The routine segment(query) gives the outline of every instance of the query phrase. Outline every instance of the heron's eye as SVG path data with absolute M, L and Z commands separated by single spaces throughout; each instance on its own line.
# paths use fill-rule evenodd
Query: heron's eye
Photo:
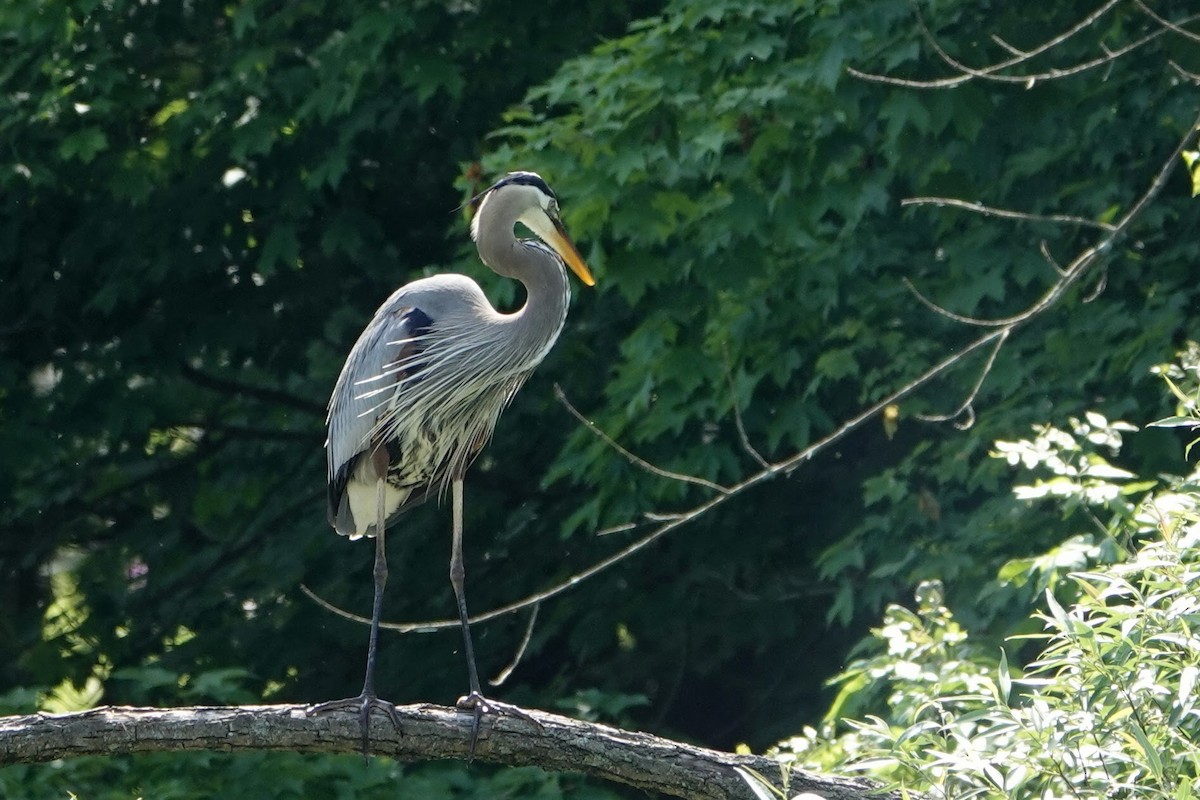
M 547 212 L 553 217 L 557 217 L 559 214 L 559 209 L 557 201 L 551 198 L 547 207 Z

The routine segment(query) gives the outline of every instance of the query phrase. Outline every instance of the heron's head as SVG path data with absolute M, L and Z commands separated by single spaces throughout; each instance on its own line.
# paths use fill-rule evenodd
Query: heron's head
M 514 210 L 516 219 L 527 227 L 539 238 L 556 251 L 566 264 L 585 285 L 594 286 L 595 280 L 567 233 L 560 217 L 557 199 L 552 190 L 540 176 L 532 172 L 512 172 L 502 178 L 478 196 L 479 206 L 471 224 L 472 238 L 478 240 L 480 226 L 487 224 L 490 207 L 508 206 Z

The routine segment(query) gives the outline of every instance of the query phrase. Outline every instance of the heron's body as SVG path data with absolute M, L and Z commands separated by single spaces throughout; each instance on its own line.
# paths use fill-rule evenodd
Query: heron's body
M 559 220 L 557 202 L 551 189 L 535 173 L 511 173 L 484 192 L 471 228 L 481 259 L 498 274 L 520 280 L 528 296 L 522 308 L 508 315 L 494 310 L 477 283 L 464 275 L 446 274 L 417 280 L 400 288 L 380 307 L 352 349 L 336 383 L 329 406 L 327 447 L 329 518 L 337 532 L 350 537 L 376 536 L 375 591 L 365 685 L 359 697 L 320 705 L 314 711 L 353 705 L 361 711 L 365 753 L 370 709 L 384 708 L 398 724 L 395 708 L 374 695 L 374 667 L 383 589 L 387 576 L 384 533 L 400 512 L 424 499 L 429 492 L 451 487 L 453 502 L 451 577 L 463 631 L 471 691 L 459 704 L 474 711 L 470 751 L 473 755 L 481 712 L 490 707 L 479 689 L 466 610 L 462 550 L 462 481 L 467 468 L 492 435 L 498 417 L 533 370 L 550 350 L 564 326 L 569 300 L 568 266 L 588 285 L 595 283 Z M 520 221 L 542 240 L 516 238 L 513 227 Z
M 553 345 L 565 322 L 570 287 L 555 254 L 539 242 L 526 240 L 516 245 L 536 252 L 549 268 L 526 286 L 528 297 L 525 307 L 509 315 L 496 312 L 476 283 L 464 275 L 446 274 L 418 280 L 397 290 L 376 314 L 352 350 L 337 383 L 330 403 L 328 457 L 330 522 L 338 532 L 353 538 L 375 534 L 377 466 L 369 454 L 381 442 L 389 454 L 384 506 L 389 520 L 462 474 L 490 437 L 501 411 Z M 468 385 L 455 379 L 469 366 L 473 378 Z M 498 344 L 511 343 L 503 359 L 496 356 Z

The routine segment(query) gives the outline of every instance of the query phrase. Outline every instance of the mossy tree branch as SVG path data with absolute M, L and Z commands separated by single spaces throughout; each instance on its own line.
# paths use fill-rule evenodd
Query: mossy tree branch
M 282 750 L 354 754 L 362 746 L 359 725 L 354 711 L 307 716 L 305 705 L 268 705 L 164 708 L 105 707 L 67 715 L 41 714 L 0 718 L 0 765 L 35 763 L 80 756 L 193 750 L 220 751 Z M 537 766 L 550 771 L 573 771 L 668 795 L 706 800 L 754 796 L 734 767 L 747 767 L 778 783 L 785 779 L 777 762 L 761 756 L 732 754 L 524 708 L 534 722 L 505 714 L 485 715 L 476 752 L 479 761 L 512 766 Z M 383 715 L 372 716 L 371 753 L 406 761 L 466 758 L 470 717 L 452 708 L 422 704 L 399 707 L 402 729 L 398 732 Z M 855 800 L 887 796 L 872 793 L 872 783 L 858 778 L 830 777 L 794 770 L 786 776 L 788 796 L 810 791 L 828 800 Z

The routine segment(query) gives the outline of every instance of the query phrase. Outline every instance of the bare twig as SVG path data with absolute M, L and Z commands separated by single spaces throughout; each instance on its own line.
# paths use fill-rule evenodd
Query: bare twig
M 922 89 L 933 89 L 954 88 L 971 80 L 971 76 L 958 76 L 946 78 L 928 80 L 899 78 L 882 74 L 866 72 L 853 67 L 846 67 L 847 73 L 854 77 L 870 82 L 907 88 Z
M 1101 295 L 1107 286 L 1108 273 L 1108 269 L 1102 269 L 1099 277 L 1094 288 L 1086 295 L 1082 299 L 1082 303 L 1091 303 Z
M 1141 0 L 1134 0 L 1135 4 L 1148 16 L 1161 26 L 1193 41 L 1200 43 L 1200 34 L 1184 29 L 1180 25 L 1163 18 Z M 1185 21 L 1192 21 L 1197 18 L 1193 16 L 1186 19 Z
M 639 457 L 627 450 L 580 412 L 572 405 L 559 385 L 555 384 L 554 388 L 555 396 L 571 415 L 608 446 L 622 455 L 627 461 L 645 471 L 660 477 L 696 485 L 724 494 L 729 492 L 728 488 L 703 478 L 662 469 Z
M 597 531 L 595 535 L 599 537 L 627 531 L 635 529 L 638 527 L 638 523 L 631 522 L 627 522 Z
M 978 378 L 963 403 L 952 413 L 945 415 L 915 415 L 918 420 L 929 422 L 944 422 L 957 419 L 966 415 L 966 421 L 955 425 L 961 429 L 967 429 L 973 425 L 975 418 L 973 404 L 987 377 L 990 373 L 1001 350 L 1009 334 L 1009 330 L 1005 330 L 997 340 L 983 367 Z
M 329 612 L 348 620 L 363 623 L 370 624 L 370 618 L 361 616 L 345 610 L 326 600 L 316 593 L 305 584 L 301 583 L 299 587 L 302 593 L 319 606 Z M 402 630 L 405 632 L 422 630 L 417 627 L 407 627 Z
M 1199 115 L 1171 154 L 1171 158 L 1163 163 L 1150 186 L 1130 209 L 1099 242 L 1085 249 L 1062 271 L 1062 275 L 1046 292 L 1043 296 L 1021 312 L 1009 317 L 991 320 L 975 320 L 970 324 L 995 326 L 1000 329 L 1011 329 L 1042 313 L 1060 299 L 1063 294 L 1081 278 L 1100 257 L 1110 252 L 1115 243 L 1151 200 L 1159 195 L 1181 154 L 1191 140 L 1192 133 L 1200 124 Z
M 1117 224 L 1113 236 L 1109 238 L 1108 243 L 1116 238 L 1117 234 L 1127 228 L 1146 206 L 1160 194 L 1180 158 L 1182 153 L 1190 143 L 1194 132 L 1200 128 L 1200 115 L 1198 115 L 1166 161 L 1157 173 L 1151 185 L 1135 204 L 1121 219 Z
M 1191 72 L 1184 69 L 1173 60 L 1171 60 L 1167 63 L 1182 77 L 1193 82 L 1200 84 L 1200 74 Z
M 736 386 L 733 379 L 733 373 L 731 361 L 727 347 L 723 347 L 723 355 L 725 363 L 725 370 L 735 422 L 736 429 L 743 449 L 761 468 L 769 468 L 769 462 L 752 446 L 745 428 L 737 396 Z
M 901 281 L 917 300 L 931 310 L 940 315 L 959 323 L 977 327 L 996 327 L 1001 324 L 990 320 L 972 317 L 953 312 L 936 303 L 921 293 L 907 277 L 902 277 Z
M 500 686 L 510 677 L 522 658 L 530 642 L 540 608 L 540 604 L 535 604 L 532 608 L 527 626 L 523 637 L 511 662 L 494 678 L 489 680 L 489 684 L 496 687 Z
M 916 18 L 923 35 L 932 48 L 945 63 L 961 73 L 960 77 L 984 79 L 999 82 L 1023 84 L 1031 87 L 1036 81 L 1059 79 L 1083 72 L 1096 67 L 1108 64 L 1157 38 L 1165 33 L 1166 29 L 1160 29 L 1113 51 L 1103 47 L 1104 52 L 1102 56 L 1064 68 L 1054 68 L 1038 73 L 1031 73 L 1015 75 L 1003 74 L 1001 70 L 1018 63 L 1023 63 L 1032 58 L 1032 53 L 982 68 L 973 68 L 957 60 L 942 47 L 925 22 L 923 15 L 917 9 Z M 1100 10 L 1105 12 L 1112 3 Z
M 987 73 L 1004 69 L 1021 64 L 1061 44 L 1093 24 L 1118 4 L 1121 0 L 1109 0 L 1063 33 L 1044 42 L 1031 50 L 1019 52 L 1015 58 L 978 70 Z M 849 67 L 848 72 L 857 77 L 870 81 L 916 88 L 952 88 L 970 80 L 975 76 L 969 75 L 960 75 L 954 77 L 929 81 L 900 79 L 889 76 L 864 73 Z
M 988 71 L 995 71 L 1019 64 L 1029 60 L 1056 47 L 1097 22 L 1103 16 L 1115 7 L 1122 0 L 1108 0 L 1073 26 L 1061 34 L 1046 41 L 1034 48 L 1020 53 L 1018 57 L 1006 62 L 992 66 Z
M 323 418 L 326 412 L 324 405 L 291 394 L 279 389 L 257 386 L 222 376 L 215 376 L 185 363 L 181 368 L 181 374 L 196 385 L 219 392 L 249 397 L 284 406 L 319 416 Z
M 1190 34 L 1177 23 L 1162 20 L 1165 26 L 1114 50 L 1100 44 L 1103 55 L 1065 67 L 1048 69 L 1038 72 L 1011 74 L 1004 71 L 1028 62 L 1091 26 L 1121 1 L 1109 0 L 1068 30 L 1027 51 L 1019 50 L 993 35 L 992 39 L 1007 51 L 1013 53 L 1013 57 L 987 66 L 976 68 L 968 66 L 952 56 L 942 47 L 928 27 L 919 9 L 913 9 L 923 36 L 941 59 L 960 74 L 944 78 L 926 80 L 897 78 L 892 76 L 862 71 L 851 67 L 846 69 L 849 74 L 867 81 L 911 88 L 932 89 L 954 88 L 975 79 L 1026 85 L 1030 87 L 1039 81 L 1060 79 L 1101 66 L 1110 65 L 1118 59 L 1154 40 L 1169 31 Z M 1200 15 L 1193 15 L 1180 22 L 1185 23 L 1200 19 Z
M 1094 228 L 1109 232 L 1115 229 L 1113 225 L 1078 216 L 1059 214 L 1044 215 L 986 206 L 978 202 L 970 202 L 955 198 L 943 197 L 914 197 L 903 199 L 900 204 L 904 206 L 934 205 L 940 207 L 947 206 L 961 209 L 987 216 L 1036 222 L 1049 222 L 1059 224 L 1069 224 Z
M 1023 51 L 1010 44 L 1002 38 L 995 34 L 991 34 L 990 37 L 992 41 L 1011 54 L 1023 58 L 1028 58 L 1029 54 L 1025 51 Z
M 1060 277 L 1066 274 L 1065 270 L 1056 260 L 1050 252 L 1046 240 L 1041 240 L 1039 244 L 1039 250 L 1042 256 Z

